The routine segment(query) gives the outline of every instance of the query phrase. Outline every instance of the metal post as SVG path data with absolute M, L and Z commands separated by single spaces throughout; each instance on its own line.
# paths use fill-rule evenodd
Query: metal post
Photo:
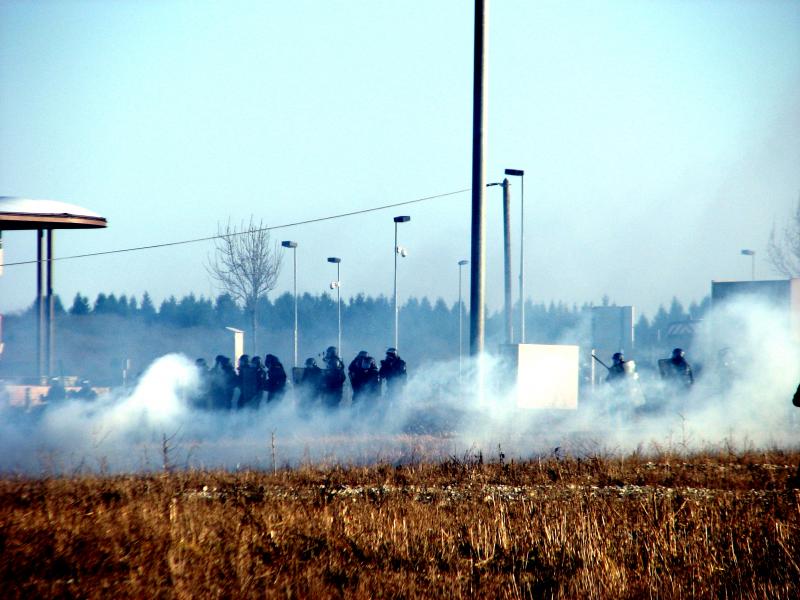
M 524 344 L 526 340 L 525 315 L 525 291 L 524 268 L 524 179 L 524 173 L 521 177 L 521 190 L 520 213 L 520 273 L 519 277 L 520 295 L 520 343 Z
M 297 284 L 297 271 L 296 246 L 293 249 L 293 281 L 294 303 L 294 365 L 295 369 L 298 365 L 298 307 Z
M 484 139 L 484 84 L 485 80 L 484 59 L 485 0 L 475 0 L 473 92 L 473 137 L 472 160 L 472 209 L 471 232 L 471 270 L 470 293 L 470 352 L 472 356 L 478 356 L 483 352 L 484 344 L 485 268 L 485 256 L 484 235 L 485 229 L 484 206 L 484 168 L 483 161 Z
M 394 301 L 394 347 L 398 349 L 398 332 L 399 320 L 398 307 L 397 284 L 397 269 L 398 247 L 398 223 L 395 219 L 394 226 L 394 291 L 393 295 Z
M 337 348 L 339 356 L 343 356 L 342 341 L 342 331 L 341 312 L 340 289 L 340 262 L 336 262 L 337 268 L 337 308 L 338 330 L 338 342 Z
M 462 260 L 458 262 L 459 268 L 459 293 L 458 300 L 459 322 L 459 378 L 462 374 L 463 338 L 463 315 L 462 284 L 462 277 L 463 267 L 469 262 L 466 260 Z
M 48 377 L 53 376 L 56 371 L 55 364 L 55 318 L 54 305 L 53 282 L 53 242 L 54 230 L 48 228 L 47 233 L 47 278 L 46 283 L 47 305 L 47 371 Z
M 511 243 L 510 220 L 510 194 L 509 190 L 510 184 L 507 178 L 502 181 L 503 193 L 503 221 L 504 243 L 504 275 L 506 344 L 513 344 L 512 306 L 511 273 Z
M 40 229 L 37 232 L 37 295 L 36 302 L 37 324 L 37 374 L 40 380 L 45 376 L 45 361 L 46 339 L 44 294 L 43 290 L 44 286 L 44 257 L 45 253 L 44 240 L 44 231 Z

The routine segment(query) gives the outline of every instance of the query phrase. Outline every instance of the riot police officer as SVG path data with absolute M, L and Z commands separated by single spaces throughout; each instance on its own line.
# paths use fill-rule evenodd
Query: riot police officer
M 247 407 L 250 408 L 258 408 L 258 374 L 256 370 L 252 365 L 249 355 L 244 354 L 239 358 L 237 384 L 240 392 L 238 404 L 239 409 Z
M 398 354 L 396 348 L 391 347 L 386 350 L 386 358 L 382 360 L 379 372 L 380 379 L 386 382 L 386 393 L 389 398 L 395 398 L 399 396 L 405 384 L 407 376 L 406 363 Z
M 266 373 L 265 388 L 267 392 L 267 403 L 276 401 L 282 398 L 285 392 L 286 383 L 287 379 L 287 375 L 283 366 L 277 356 L 268 353 L 265 357 L 264 362 L 266 369 Z
M 676 348 L 672 351 L 672 355 L 667 364 L 666 374 L 667 378 L 688 388 L 692 386 L 694 382 L 693 372 L 691 367 L 685 358 L 685 352 L 680 348 Z
M 612 357 L 612 366 L 608 368 L 608 373 L 606 378 L 606 382 L 613 382 L 625 377 L 625 362 L 623 354 L 621 352 L 617 352 Z
M 339 406 L 342 400 L 343 386 L 346 379 L 344 364 L 338 356 L 336 347 L 330 345 L 324 353 L 323 360 L 326 366 L 322 371 L 321 384 L 323 400 L 324 404 L 331 409 Z
M 379 372 L 375 361 L 366 351 L 362 350 L 357 355 L 350 364 L 348 368 L 349 375 L 353 392 L 353 403 L 363 396 L 378 395 L 380 390 L 380 381 Z

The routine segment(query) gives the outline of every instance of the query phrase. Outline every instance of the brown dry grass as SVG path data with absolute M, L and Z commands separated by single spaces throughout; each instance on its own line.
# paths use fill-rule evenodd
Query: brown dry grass
M 479 457 L 466 456 L 434 464 L 361 467 L 308 467 L 271 473 L 183 472 L 145 475 L 33 479 L 5 478 L 0 484 L 0 588 L 8 598 L 55 597 L 276 597 L 319 598 L 446 597 L 535 598 L 745 597 L 800 598 L 800 493 L 790 485 L 800 454 L 775 453 L 574 459 L 553 457 L 546 460 L 484 463 Z

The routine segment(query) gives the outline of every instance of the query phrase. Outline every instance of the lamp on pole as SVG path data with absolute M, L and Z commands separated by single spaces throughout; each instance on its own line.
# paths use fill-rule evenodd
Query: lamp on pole
M 337 276 L 335 281 L 331 282 L 330 287 L 332 289 L 336 289 L 337 293 L 337 315 L 338 327 L 337 350 L 340 356 L 342 356 L 341 338 L 342 336 L 341 313 L 340 290 L 341 281 L 340 280 L 340 268 L 341 258 L 337 257 L 328 257 L 327 260 L 330 263 L 336 263 Z
M 397 259 L 398 255 L 403 257 L 407 256 L 407 249 L 398 245 L 398 223 L 410 222 L 410 216 L 396 216 L 394 219 L 394 279 L 394 346 L 397 350 L 399 346 L 398 336 L 399 324 L 399 310 L 398 303 L 397 280 Z
M 282 247 L 292 249 L 293 251 L 293 284 L 294 306 L 294 329 L 293 342 L 294 362 L 293 366 L 296 368 L 298 365 L 298 307 L 297 284 L 297 268 L 296 251 L 298 243 L 294 241 L 282 241 L 281 243 Z
M 463 343 L 463 312 L 462 289 L 462 275 L 463 267 L 470 262 L 467 260 L 461 260 L 458 262 L 459 268 L 459 298 L 458 302 L 459 318 L 459 377 L 461 377 L 462 369 Z
M 749 249 L 741 249 L 741 255 L 750 256 L 751 258 L 751 279 L 755 281 L 755 257 L 756 251 Z
M 505 174 L 512 176 L 519 176 L 521 180 L 520 220 L 520 261 L 519 284 L 520 310 L 520 343 L 525 343 L 525 307 L 524 264 L 524 174 L 524 170 L 516 169 L 505 169 Z

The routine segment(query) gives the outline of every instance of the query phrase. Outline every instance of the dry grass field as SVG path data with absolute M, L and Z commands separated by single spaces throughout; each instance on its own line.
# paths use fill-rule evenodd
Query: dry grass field
M 774 451 L 586 458 L 555 457 L 519 462 L 468 455 L 434 463 L 362 467 L 310 466 L 275 472 L 172 472 L 147 475 L 54 477 L 39 479 L 5 477 L 0 483 L 0 588 L 6 598 L 65 597 L 99 598 L 208 597 L 353 598 L 460 597 L 501 598 L 626 598 L 661 597 L 800 598 L 800 494 L 793 480 L 800 454 Z

